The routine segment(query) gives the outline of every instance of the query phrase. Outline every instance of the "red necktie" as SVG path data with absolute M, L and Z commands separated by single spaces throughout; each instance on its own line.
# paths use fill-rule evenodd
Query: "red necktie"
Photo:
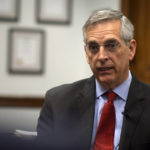
M 94 150 L 113 150 L 114 140 L 115 123 L 115 110 L 113 102 L 116 96 L 117 95 L 113 92 L 108 92 L 108 94 L 107 92 L 108 100 L 104 105 L 102 112 L 100 121 L 96 135 L 94 147 Z

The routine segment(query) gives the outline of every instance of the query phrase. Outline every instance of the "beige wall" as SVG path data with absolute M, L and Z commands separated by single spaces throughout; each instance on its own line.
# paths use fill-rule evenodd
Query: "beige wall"
M 0 95 L 4 95 L 27 96 L 43 96 L 48 89 L 53 87 L 64 83 L 68 83 L 87 77 L 91 76 L 91 72 L 86 62 L 83 46 L 82 35 L 82 27 L 85 21 L 90 14 L 95 10 L 101 8 L 107 8 L 120 9 L 120 0 L 73 0 L 72 16 L 72 20 L 70 25 L 54 25 L 48 24 L 46 25 L 42 24 L 38 24 L 35 19 L 35 4 L 36 0 L 21 0 L 21 7 L 20 18 L 18 22 L 0 22 L 0 60 Z M 7 72 L 7 59 L 8 51 L 7 53 L 8 43 L 8 29 L 13 27 L 20 27 L 42 29 L 46 32 L 46 43 L 45 70 L 44 74 L 40 75 L 12 75 Z M 10 131 L 16 128 L 30 130 L 35 130 L 40 109 L 41 108 L 12 108 L 0 108 L 0 121 L 4 127 L 6 124 Z

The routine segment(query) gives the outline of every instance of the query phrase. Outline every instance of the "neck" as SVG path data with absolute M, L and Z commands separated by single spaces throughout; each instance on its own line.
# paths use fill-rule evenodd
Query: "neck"
M 127 75 L 127 76 L 123 79 L 119 81 L 119 79 L 117 83 L 116 81 L 111 82 L 107 82 L 103 83 L 99 82 L 103 88 L 105 88 L 107 90 L 113 90 L 114 89 L 126 81 L 129 75 L 129 71 Z

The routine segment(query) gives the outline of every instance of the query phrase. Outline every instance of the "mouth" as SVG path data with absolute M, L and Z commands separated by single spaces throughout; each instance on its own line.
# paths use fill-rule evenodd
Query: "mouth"
M 113 70 L 113 67 L 100 67 L 96 69 L 98 70 L 98 72 L 102 74 L 106 73 L 104 74 L 109 73 Z

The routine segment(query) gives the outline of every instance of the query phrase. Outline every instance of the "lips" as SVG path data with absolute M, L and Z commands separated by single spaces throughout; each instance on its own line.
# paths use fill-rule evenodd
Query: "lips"
M 97 71 L 102 75 L 108 74 L 112 73 L 112 70 L 115 69 L 111 66 L 112 67 L 101 67 L 97 68 Z
M 113 69 L 113 67 L 101 67 L 96 69 L 98 69 L 98 71 L 107 71 L 111 69 Z

